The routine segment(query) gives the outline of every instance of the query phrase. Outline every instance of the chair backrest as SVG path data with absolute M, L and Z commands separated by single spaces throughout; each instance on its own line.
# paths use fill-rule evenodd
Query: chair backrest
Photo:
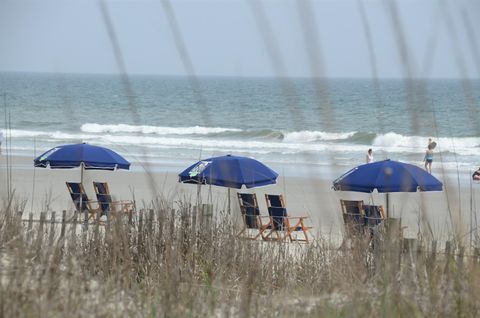
M 370 205 L 364 205 L 365 217 L 365 224 L 368 226 L 374 226 L 380 224 L 386 217 L 385 218 L 385 213 L 383 209 L 383 206 L 379 205 L 380 206 Z
M 354 214 L 363 215 L 364 213 L 364 205 L 363 200 L 357 201 L 344 200 L 340 200 L 343 214 Z
M 349 231 L 354 230 L 360 232 L 364 230 L 364 226 L 366 221 L 364 217 L 365 212 L 364 211 L 364 205 L 363 200 L 359 201 L 340 200 L 344 222 Z
M 70 182 L 66 182 L 67 188 L 74 203 L 75 207 L 78 211 L 90 210 L 90 203 L 86 193 L 81 183 Z M 82 201 L 81 205 L 83 206 L 80 209 L 80 201 Z
M 255 193 L 251 194 L 252 193 L 237 193 L 238 198 L 241 212 L 244 221 L 247 228 L 258 228 L 259 224 L 258 223 L 258 217 L 260 214 L 257 198 Z
M 96 194 L 97 199 L 102 212 L 107 212 L 111 210 L 111 204 L 113 201 L 110 193 L 109 190 L 108 184 L 105 182 L 93 182 L 93 184 Z
M 283 195 L 277 195 L 265 194 L 266 201 L 269 214 L 272 220 L 272 228 L 276 230 L 283 230 L 285 223 L 285 219 L 288 215 L 284 202 Z
M 351 216 L 351 218 L 359 223 L 363 223 L 363 218 L 365 214 L 363 200 L 358 201 L 340 200 L 343 216 L 347 215 Z

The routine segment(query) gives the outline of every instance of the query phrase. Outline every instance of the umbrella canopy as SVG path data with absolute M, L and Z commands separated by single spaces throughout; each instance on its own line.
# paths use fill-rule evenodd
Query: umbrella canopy
M 426 171 L 416 166 L 409 164 L 391 160 L 386 160 L 377 162 L 361 165 L 352 169 L 341 176 L 332 183 L 335 190 L 361 192 L 369 193 L 376 189 L 379 193 L 400 192 L 433 191 L 442 191 L 443 185 L 439 180 Z
M 52 148 L 35 159 L 34 160 L 34 166 L 45 168 L 49 166 L 51 168 L 73 168 L 82 166 L 82 168 L 87 169 L 107 170 L 124 169 L 128 170 L 131 164 L 121 156 L 112 150 L 102 147 L 91 145 L 84 143 L 78 144 L 63 145 Z
M 226 156 L 214 157 L 202 160 L 189 167 L 179 174 L 179 182 L 201 184 L 207 184 L 240 189 L 244 184 L 247 188 L 251 188 L 271 184 L 275 184 L 278 173 L 269 168 L 262 163 L 252 158 L 227 155 Z

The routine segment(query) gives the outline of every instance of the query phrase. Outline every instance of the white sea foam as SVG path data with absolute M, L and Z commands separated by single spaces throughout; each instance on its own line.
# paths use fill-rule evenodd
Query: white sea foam
M 108 124 L 86 123 L 81 126 L 81 131 L 89 133 L 137 133 L 146 134 L 169 135 L 206 135 L 214 133 L 231 132 L 237 132 L 241 131 L 240 129 L 216 127 L 204 127 L 200 126 L 184 127 L 168 127 L 158 126 L 140 125 L 118 124 Z
M 410 153 L 421 152 L 425 150 L 428 142 L 429 137 L 421 136 L 406 136 L 392 132 L 390 132 L 385 134 L 379 135 L 375 138 L 372 144 L 373 147 L 387 151 L 403 153 Z M 454 138 L 441 137 L 432 139 L 437 142 L 437 146 L 436 151 L 447 151 L 461 155 L 480 155 L 480 138 L 476 137 L 458 137 Z
M 298 161 L 305 156 L 321 156 L 331 154 L 336 155 L 340 154 L 350 158 L 363 158 L 367 148 L 373 148 L 377 160 L 381 156 L 396 159 L 422 160 L 428 138 L 423 136 L 405 136 L 391 132 L 377 136 L 372 142 L 358 143 L 350 142 L 348 138 L 355 132 L 341 133 L 335 133 L 323 135 L 318 132 L 307 131 L 295 133 L 291 133 L 287 140 L 272 139 L 238 138 L 238 134 L 218 136 L 208 135 L 182 135 L 174 134 L 170 135 L 148 134 L 111 133 L 101 132 L 97 133 L 50 131 L 11 130 L 12 142 L 14 147 L 33 147 L 33 139 L 36 139 L 37 149 L 52 147 L 61 143 L 73 143 L 83 141 L 94 143 L 108 147 L 121 147 L 125 149 L 144 148 L 147 152 L 167 154 L 175 150 L 196 151 L 200 149 L 214 153 L 253 153 L 265 155 L 297 157 Z M 440 160 L 439 153 L 444 153 L 443 161 L 450 161 L 467 162 L 466 165 L 476 165 L 480 154 L 480 138 L 471 137 L 451 138 L 442 137 L 433 139 L 438 143 L 436 150 L 435 160 Z M 345 161 L 350 163 L 353 161 L 349 159 Z
M 320 151 L 325 150 L 326 145 L 318 144 L 300 144 L 276 142 L 257 141 L 247 140 L 210 139 L 206 138 L 197 139 L 189 138 L 162 137 L 144 136 L 109 135 L 104 135 L 99 137 L 102 140 L 114 144 L 148 145 L 155 146 L 167 146 L 177 148 L 200 148 L 233 149 L 269 149 L 273 150 L 282 149 L 290 149 L 300 151 L 308 150 L 315 151 Z
M 96 139 L 98 136 L 87 134 L 82 134 L 68 133 L 60 131 L 53 131 L 49 132 L 43 131 L 39 131 L 19 130 L 13 129 L 8 131 L 9 136 L 13 138 L 35 138 L 55 140 L 83 140 Z
M 354 135 L 356 132 L 335 133 L 331 133 L 320 131 L 300 131 L 296 132 L 285 133 L 283 141 L 288 142 L 304 142 L 325 141 L 342 140 L 347 139 Z

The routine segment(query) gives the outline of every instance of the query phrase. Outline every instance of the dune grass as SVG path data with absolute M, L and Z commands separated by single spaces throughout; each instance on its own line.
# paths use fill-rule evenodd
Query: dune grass
M 36 316 L 41 317 L 91 316 L 108 317 L 128 316 L 139 317 L 295 317 L 448 316 L 472 317 L 479 315 L 480 265 L 476 258 L 423 252 L 400 253 L 388 240 L 376 246 L 373 253 L 364 240 L 354 241 L 349 248 L 338 248 L 326 240 L 318 240 L 309 245 L 254 241 L 237 238 L 238 228 L 227 214 L 214 213 L 216 222 L 206 223 L 199 217 L 194 217 L 187 203 L 174 212 L 167 202 L 159 208 L 134 219 L 134 225 L 121 218 L 112 219 L 108 226 L 90 225 L 87 231 L 80 226 L 67 226 L 63 237 L 59 228 L 61 224 L 35 223 L 30 231 L 17 212 L 23 204 L 4 204 L 0 216 L 0 311 L 4 317 Z

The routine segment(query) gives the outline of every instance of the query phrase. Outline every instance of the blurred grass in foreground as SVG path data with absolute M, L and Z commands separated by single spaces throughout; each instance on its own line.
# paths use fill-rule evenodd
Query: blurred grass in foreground
M 5 203 L 0 212 L 0 312 L 3 317 L 36 316 L 42 317 L 89 316 L 111 317 L 126 316 L 151 317 L 244 317 L 393 316 L 458 316 L 473 317 L 479 315 L 480 265 L 478 257 L 432 252 L 429 248 L 419 251 L 415 248 L 403 253 L 388 242 L 376 246 L 373 253 L 362 239 L 340 249 L 326 240 L 318 240 L 308 245 L 289 243 L 251 241 L 237 238 L 238 227 L 234 224 L 232 216 L 214 212 L 216 222 L 206 222 L 195 215 L 187 202 L 180 203 L 180 209 L 176 210 L 163 201 L 158 208 L 137 216 L 130 225 L 126 219 L 118 218 L 112 220 L 109 226 L 90 225 L 88 230 L 82 230 L 82 225 L 73 226 L 68 223 L 62 232 L 60 223 L 33 223 L 31 230 L 16 211 L 23 207 L 20 201 L 12 204 Z

